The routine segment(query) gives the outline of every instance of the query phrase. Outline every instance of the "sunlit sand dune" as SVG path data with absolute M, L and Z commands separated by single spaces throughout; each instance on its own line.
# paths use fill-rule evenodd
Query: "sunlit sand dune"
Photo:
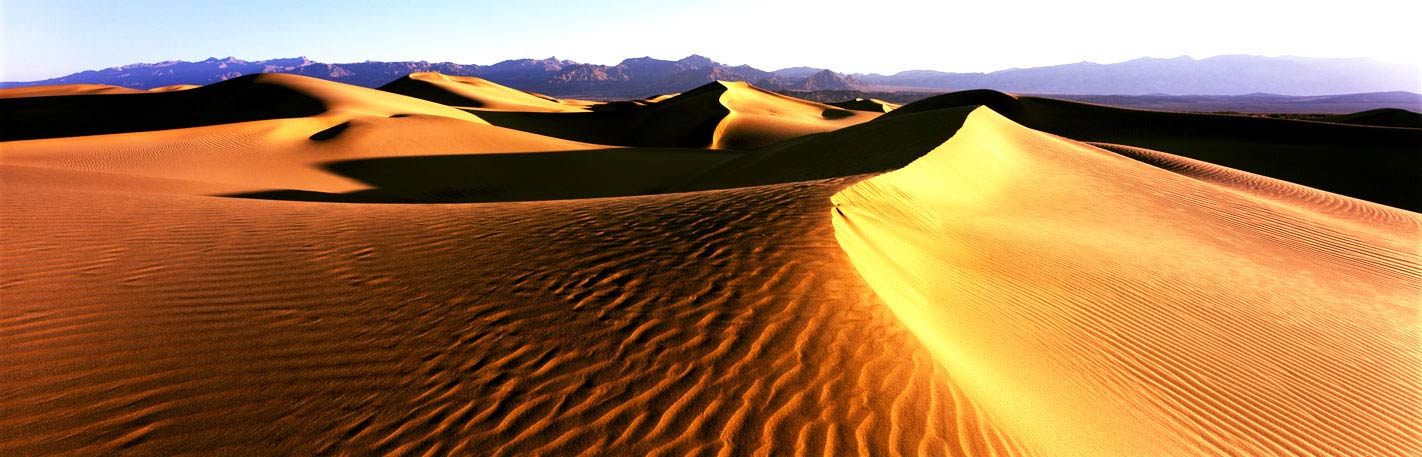
M 7 127 L 0 131 L 0 140 L 36 139 L 176 129 L 263 120 L 295 118 L 324 115 L 333 120 L 364 116 L 383 117 L 421 115 L 442 117 L 476 123 L 488 124 L 470 113 L 451 107 L 400 95 L 301 76 L 280 74 L 260 74 L 242 77 L 194 89 L 149 93 L 52 96 L 46 97 L 0 98 L 0 119 Z
M 75 95 L 145 93 L 145 90 L 98 84 L 71 84 L 69 85 L 39 86 L 0 89 L 0 98 L 16 98 Z
M 228 193 L 283 189 L 341 192 L 369 189 L 371 185 L 328 170 L 328 163 L 378 157 L 432 156 L 543 151 L 564 151 L 600 148 L 596 146 L 529 134 L 473 122 L 439 116 L 417 115 L 399 117 L 331 115 L 291 119 L 253 121 L 184 129 L 7 142 L 0 146 L 0 166 L 25 166 L 201 182 L 220 186 Z
M 0 401 L 0 453 L 366 453 L 518 455 L 848 454 L 979 455 L 1010 453 L 1016 444 L 995 431 L 917 341 L 860 280 L 832 238 L 828 197 L 853 179 L 712 192 L 600 200 L 466 205 L 352 205 L 69 190 L 6 185 L 4 239 L 0 241 L 6 306 L 0 309 L 0 362 L 9 367 Z
M 1037 97 L 1018 97 L 984 89 L 946 94 L 911 103 L 884 116 L 889 118 L 949 107 L 984 105 L 1026 127 L 1079 140 L 1127 145 L 1166 152 L 1412 211 L 1422 211 L 1422 156 L 1418 153 L 1422 138 L 1422 129 L 1386 128 L 1240 116 L 1176 113 L 1127 109 Z
M 98 84 L 68 84 L 70 85 L 36 86 L 0 89 L 0 99 L 73 95 L 126 94 L 131 94 L 178 91 L 200 87 L 195 85 L 177 85 L 160 87 L 146 90 Z
M 1422 420 L 1422 342 L 1419 336 L 1422 215 L 1273 178 L 1331 179 L 1317 163 L 1295 170 L 1258 159 L 1273 179 L 1209 163 L 1206 145 L 1286 144 L 1327 137 L 1330 158 L 1349 140 L 1363 145 L 1348 173 L 1388 169 L 1393 148 L 1411 139 L 1407 129 L 1352 127 L 1318 133 L 1321 123 L 1257 124 L 1285 131 L 1262 134 L 1212 117 L 1175 119 L 1210 127 L 1205 144 L 1181 141 L 1188 129 L 1151 127 L 1128 110 L 1061 108 L 993 92 L 965 92 L 881 113 L 848 110 L 779 96 L 739 83 L 717 83 L 673 96 L 588 106 L 588 112 L 552 112 L 577 104 L 427 74 L 406 81 L 485 104 L 473 107 L 299 77 L 264 75 L 157 94 L 60 86 L 0 100 L 0 364 L 0 455 L 348 455 L 1418 455 Z M 1132 128 L 1155 128 L 1194 159 L 1153 147 Z M 1020 118 L 1080 136 L 1069 139 L 1023 127 Z M 1050 115 L 1100 116 L 1101 130 Z M 1406 173 L 1379 170 L 1384 182 Z
M 1223 455 L 1227 454 L 1414 455 L 1422 451 L 1422 389 L 1417 376 L 1422 363 L 1418 297 L 1422 295 L 1418 215 L 1191 161 L 1183 175 L 1095 148 L 1021 127 L 985 108 L 978 108 L 950 141 L 907 167 L 858 184 L 834 196 L 836 235 L 865 279 L 983 409 L 1001 419 L 1003 430 L 1030 448 L 1058 455 Z M 1137 151 L 1135 155 L 1169 167 L 1168 157 Z
M 876 99 L 869 99 L 858 98 L 841 102 L 829 103 L 829 105 L 845 109 L 883 113 L 891 111 L 901 106 L 901 105 L 888 102 Z
M 429 156 L 597 149 L 601 147 L 491 126 L 468 113 L 439 104 L 383 92 L 292 75 L 262 75 L 175 93 L 24 98 L 12 100 L 3 117 L 17 127 L 5 134 L 18 137 L 73 134 L 82 136 L 4 142 L 0 149 L 0 166 L 20 166 L 154 178 L 153 190 L 195 181 L 225 193 L 289 189 L 344 193 L 368 188 L 372 185 L 323 169 L 330 162 L 379 157 Z M 95 119 L 113 117 L 112 109 L 145 110 L 132 118 L 94 123 Z M 198 110 L 213 110 L 215 115 L 184 116 Z M 61 180 L 56 185 L 84 185 Z M 98 134 L 117 129 L 123 133 Z

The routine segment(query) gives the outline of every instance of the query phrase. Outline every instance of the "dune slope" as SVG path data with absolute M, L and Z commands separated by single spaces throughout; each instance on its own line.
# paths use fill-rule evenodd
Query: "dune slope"
M 602 147 L 492 126 L 462 110 L 400 95 L 293 75 L 260 75 L 172 93 L 17 98 L 2 101 L 48 113 L 26 118 L 24 110 L 5 113 L 6 121 L 15 121 L 13 129 L 4 129 L 12 137 L 45 137 L 67 133 L 78 136 L 0 142 L 0 167 L 26 167 L 25 176 L 94 174 L 99 181 L 125 176 L 130 190 L 146 187 L 153 192 L 170 192 L 202 187 L 210 194 L 236 194 L 278 190 L 329 193 L 346 193 L 373 189 L 390 180 L 362 181 L 362 176 L 346 174 L 332 164 L 372 159 L 430 161 L 438 157 L 558 151 L 589 151 L 596 155 Z M 59 186 L 86 186 L 91 179 L 63 179 L 51 184 Z M 680 163 L 709 155 L 686 154 L 666 159 Z M 186 118 L 187 112 L 207 113 Z M 131 117 L 127 110 L 141 110 Z M 472 162 L 478 166 L 495 161 Z M 722 159 L 708 160 L 707 167 Z
M 303 118 L 263 120 L 180 129 L 5 142 L 0 144 L 0 167 L 27 167 L 152 178 L 154 192 L 169 192 L 166 186 L 178 180 L 210 183 L 219 194 L 285 189 L 325 192 L 350 192 L 373 188 L 373 184 L 327 169 L 328 163 L 374 158 L 587 150 L 601 147 L 540 136 L 466 120 L 432 115 L 412 115 L 392 117 L 343 112 L 332 112 Z M 77 182 L 59 181 L 55 185 L 83 185 L 84 179 Z
M 1330 116 L 1322 120 L 1328 122 L 1360 125 L 1409 128 L 1417 129 L 1422 128 L 1422 113 L 1394 108 L 1383 108 L 1347 114 Z
M 64 85 L 36 86 L 0 89 L 0 99 L 51 96 L 79 95 L 147 93 L 143 90 L 102 84 L 66 84 Z
M 983 455 L 1016 453 L 1017 446 L 982 416 L 914 337 L 881 305 L 845 260 L 829 224 L 829 196 L 854 180 L 838 180 L 676 195 L 549 202 L 445 205 L 363 205 L 268 201 L 38 187 L 3 180 L 0 261 L 0 361 L 7 369 L 0 403 L 0 454 L 195 453 L 585 455 Z
M 872 99 L 857 98 L 840 102 L 828 103 L 829 105 L 844 109 L 884 113 L 894 110 L 902 105 L 893 103 L 877 99 Z
M 707 147 L 715 149 L 753 149 L 803 135 L 830 131 L 868 121 L 877 117 L 879 113 L 852 111 L 775 94 L 740 82 L 714 82 L 669 98 L 642 104 L 619 104 L 613 109 L 602 109 L 589 113 L 480 112 L 481 117 L 496 125 L 576 141 L 607 145 L 662 147 Z
M 1058 455 L 1415 455 L 1422 451 L 1422 386 L 1417 383 L 1422 351 L 1418 296 L 1422 296 L 1422 261 L 1417 248 L 1422 216 L 1192 161 L 1194 172 L 1183 175 L 1093 147 L 1026 129 L 986 108 L 978 108 L 950 141 L 907 167 L 860 183 L 834 196 L 836 235 L 857 269 L 893 311 L 933 353 L 961 388 L 1025 447 Z M 1155 152 L 1158 166 L 1170 158 Z
M 334 115 L 397 116 L 416 115 L 439 116 L 476 123 L 488 124 L 472 114 L 450 107 L 409 97 L 302 76 L 279 74 L 255 74 L 192 89 L 157 92 L 0 98 L 0 122 L 7 127 L 0 131 L 0 141 L 66 137 L 175 129 L 263 120 L 309 117 L 323 114 Z
M 419 72 L 397 79 L 379 88 L 381 90 L 452 106 L 484 110 L 518 111 L 523 112 L 575 112 L 586 111 L 594 102 L 574 100 L 565 101 L 546 96 L 513 89 L 475 77 L 449 76 L 434 72 Z
M 835 131 L 790 139 L 740 156 L 689 180 L 676 190 L 702 190 L 783 183 L 889 171 L 906 165 L 939 145 L 952 136 L 962 124 L 972 107 L 958 107 L 872 121 Z
M 886 119 L 934 109 L 984 105 L 1026 127 L 1082 141 L 1121 144 L 1166 152 L 1412 211 L 1422 211 L 1422 152 L 1422 130 L 1385 128 L 1278 119 L 1136 110 L 1036 97 L 1018 97 L 987 90 L 974 90 L 941 95 L 911 103 L 884 115 Z

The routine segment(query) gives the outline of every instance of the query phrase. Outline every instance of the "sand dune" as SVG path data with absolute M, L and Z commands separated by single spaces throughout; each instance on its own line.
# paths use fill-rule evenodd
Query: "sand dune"
M 986 90 L 949 93 L 912 103 L 884 116 L 892 117 L 948 107 L 984 105 L 1027 127 L 1083 141 L 1121 144 L 1167 152 L 1412 211 L 1422 211 L 1422 154 L 1416 153 L 1422 141 L 1422 129 L 1394 129 L 1265 118 L 1145 111 L 1034 97 L 1017 97 Z
M 446 117 L 476 123 L 486 123 L 474 115 L 448 106 L 379 91 L 301 76 L 278 74 L 259 74 L 245 76 L 195 89 L 149 93 L 49 96 L 17 98 L 0 98 L 0 121 L 8 127 L 0 132 L 0 140 L 6 141 L 176 129 L 263 120 L 308 117 L 324 114 L 349 116 L 358 115 L 379 117 L 421 115 Z
M 69 84 L 68 85 L 36 86 L 0 89 L 0 99 L 75 95 L 114 94 L 147 93 L 145 90 L 98 84 Z
M 661 147 L 708 147 L 714 149 L 754 149 L 799 136 L 830 131 L 868 121 L 876 117 L 875 113 L 851 111 L 788 97 L 736 82 L 714 82 L 672 97 L 643 103 L 623 104 L 589 113 L 534 113 L 492 112 L 479 114 L 493 124 L 544 135 L 603 145 Z
M 884 113 L 897 109 L 900 105 L 876 99 L 855 98 L 855 99 L 841 102 L 829 103 L 829 105 L 844 109 Z
M 0 362 L 0 455 L 347 454 L 440 455 L 1418 455 L 1422 431 L 1421 214 L 1200 161 L 1216 146 L 1290 152 L 1313 140 L 1332 161 L 1348 140 L 1361 145 L 1341 178 L 1322 165 L 1282 166 L 1257 157 L 1251 163 L 1276 175 L 1341 181 L 1371 168 L 1385 183 L 1401 175 L 1388 152 L 1411 139 L 1407 129 L 1336 126 L 1313 122 L 1237 124 L 1189 114 L 1162 128 L 1154 114 L 977 92 L 934 98 L 884 114 L 847 111 L 767 93 L 742 84 L 720 83 L 668 97 L 592 106 L 587 113 L 539 112 L 555 101 L 439 78 L 484 106 L 467 111 L 413 97 L 290 76 L 260 76 L 168 93 L 69 95 L 60 87 L 0 100 L 7 141 L 0 142 Z M 1151 129 L 1192 159 L 1153 149 L 1134 129 Z M 1072 139 L 1031 130 L 1007 118 L 1028 120 Z
M 327 169 L 330 163 L 381 157 L 395 157 L 586 150 L 600 147 L 534 135 L 482 124 L 439 116 L 408 116 L 395 118 L 333 114 L 294 119 L 269 120 L 160 131 L 7 142 L 0 146 L 0 166 L 24 166 L 154 178 L 155 192 L 178 181 L 198 181 L 221 187 L 223 194 L 288 189 L 327 192 L 349 192 L 370 189 L 372 185 Z
M 224 194 L 278 190 L 349 192 L 370 189 L 373 185 L 325 169 L 329 163 L 380 157 L 394 157 L 588 150 L 601 147 L 491 126 L 467 112 L 413 98 L 309 78 L 287 75 L 263 75 L 174 93 L 21 98 L 10 101 L 23 108 L 2 115 L 17 125 L 5 135 L 22 138 L 72 133 L 83 136 L 5 142 L 0 148 L 0 166 L 33 167 L 153 179 L 151 190 L 187 188 L 193 181 Z M 127 121 L 90 123 L 93 119 L 112 117 L 114 109 L 148 109 Z M 219 114 L 184 118 L 186 111 L 213 109 Z M 20 118 L 43 107 L 46 112 L 31 118 Z M 125 133 L 97 134 L 116 129 Z M 193 123 L 196 127 L 172 128 Z
M 1328 117 L 1322 120 L 1328 122 L 1385 127 L 1422 128 L 1422 113 L 1393 108 L 1384 108 Z
M 1092 145 L 1192 178 L 1254 197 L 1273 201 L 1292 209 L 1307 212 L 1309 216 L 1326 216 L 1338 223 L 1357 225 L 1364 228 L 1381 227 L 1407 234 L 1413 233 L 1418 230 L 1416 213 L 1401 210 L 1345 196 L 1330 193 L 1259 175 L 1252 174 L 1191 159 L 1146 149 L 1105 143 L 1092 143 Z
M 66 84 L 68 85 L 36 86 L 0 89 L 0 99 L 76 95 L 121 94 L 131 94 L 180 91 L 200 87 L 195 85 L 182 85 L 164 86 L 146 90 L 99 84 Z
M 1422 386 L 1416 382 L 1422 356 L 1418 317 L 1422 264 L 1417 248 L 1422 216 L 1350 199 L 1192 161 L 1194 179 L 1101 150 L 1020 127 L 988 109 L 979 108 L 950 141 L 907 167 L 861 183 L 834 196 L 836 235 L 865 279 L 938 359 L 969 396 L 1025 446 L 1059 455 L 1220 455 L 1224 454 L 1415 455 L 1422 451 Z M 1350 221 L 1314 217 L 1315 212 L 1352 216 Z
M 920 157 L 950 138 L 963 123 L 972 107 L 960 107 L 919 113 L 915 115 L 879 119 L 833 132 L 801 137 L 745 154 L 692 179 L 677 190 L 700 190 L 772 184 L 883 172 L 899 168 Z
M 542 95 L 516 90 L 475 77 L 449 76 L 434 72 L 414 73 L 381 86 L 381 90 L 452 106 L 470 109 L 533 112 L 576 112 L 585 111 L 597 102 L 574 100 L 562 100 Z
M 6 306 L 0 309 L 0 362 L 11 368 L 0 404 L 0 453 L 178 453 L 182 452 L 405 453 L 682 455 L 686 453 L 972 455 L 1011 452 L 1015 445 L 993 429 L 930 356 L 859 280 L 831 236 L 827 198 L 851 179 L 726 191 L 618 199 L 476 205 L 343 205 L 12 187 L 5 189 L 5 238 L 0 242 Z

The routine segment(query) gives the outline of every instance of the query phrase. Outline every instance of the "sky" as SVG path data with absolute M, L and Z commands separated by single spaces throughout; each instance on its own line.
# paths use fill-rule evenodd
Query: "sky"
M 303 56 L 323 62 L 426 60 L 488 65 L 505 59 L 555 57 L 589 63 L 614 64 L 628 57 L 680 58 L 695 53 L 732 65 L 747 64 L 766 70 L 795 66 L 823 67 L 849 73 L 888 73 L 916 69 L 969 72 L 1081 62 L 1114 63 L 1141 57 L 1207 57 L 1226 54 L 1287 55 L 1314 57 L 1368 57 L 1397 63 L 1422 64 L 1413 45 L 1419 21 L 1415 0 L 1281 1 L 1268 0 L 1120 1 L 1018 1 L 818 0 L 560 1 L 556 0 L 376 2 L 308 0 L 176 1 L 0 0 L 0 81 L 28 81 L 133 63 L 235 56 L 247 60 Z

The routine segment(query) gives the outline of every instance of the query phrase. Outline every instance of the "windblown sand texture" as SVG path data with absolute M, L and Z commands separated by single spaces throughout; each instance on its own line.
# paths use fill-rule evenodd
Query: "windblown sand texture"
M 952 94 L 892 109 L 860 103 L 835 107 L 786 98 L 739 83 L 715 83 L 674 96 L 605 104 L 554 99 L 470 79 L 418 73 L 376 91 L 290 75 L 263 75 L 165 92 L 74 85 L 0 91 L 0 416 L 0 455 L 351 454 L 435 455 L 1419 455 L 1422 446 L 1422 218 L 1406 180 L 1422 130 L 1186 115 L 1163 127 L 1146 112 L 982 92 Z M 1221 149 L 1259 174 L 1212 164 Z M 1344 195 L 1294 184 L 1312 179 Z M 1344 156 L 1354 161 L 1338 173 L 1325 173 Z M 1372 170 L 1372 187 L 1349 181 Z

